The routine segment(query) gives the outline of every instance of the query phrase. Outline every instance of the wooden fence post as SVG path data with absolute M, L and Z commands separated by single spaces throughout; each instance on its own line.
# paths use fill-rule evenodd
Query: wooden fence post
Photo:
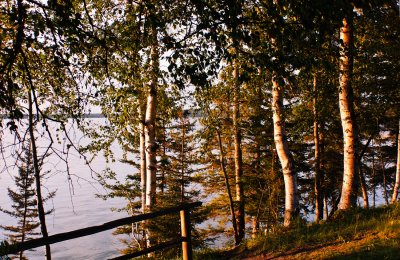
M 186 209 L 180 211 L 181 226 L 182 246 L 182 252 L 183 260 L 191 260 L 193 259 L 192 250 L 191 235 L 190 214 L 188 209 L 184 210 Z

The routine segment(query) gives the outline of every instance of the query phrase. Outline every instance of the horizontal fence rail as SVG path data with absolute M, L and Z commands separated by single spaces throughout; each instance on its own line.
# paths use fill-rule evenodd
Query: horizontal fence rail
M 191 247 L 189 211 L 194 208 L 202 205 L 202 202 L 193 202 L 179 205 L 179 206 L 169 208 L 149 213 L 127 217 L 104 223 L 103 224 L 52 235 L 46 238 L 42 238 L 34 239 L 10 245 L 1 251 L 0 256 L 4 256 L 10 254 L 15 254 L 19 252 L 35 248 L 42 246 L 56 243 L 94 234 L 98 233 L 124 225 L 146 220 L 169 214 L 180 212 L 181 220 L 181 228 L 182 234 L 181 238 L 171 241 L 159 244 L 125 256 L 121 256 L 113 259 L 128 259 L 175 246 L 182 243 L 183 254 L 184 259 L 191 259 Z

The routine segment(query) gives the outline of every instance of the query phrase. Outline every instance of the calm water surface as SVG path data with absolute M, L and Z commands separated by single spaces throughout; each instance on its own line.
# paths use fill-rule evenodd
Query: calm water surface
M 112 212 L 109 208 L 118 208 L 125 205 L 125 201 L 121 199 L 112 199 L 104 200 L 96 198 L 95 194 L 108 194 L 106 190 L 91 176 L 89 168 L 76 152 L 69 155 L 69 164 L 72 183 L 68 182 L 65 163 L 53 154 L 47 159 L 43 168 L 52 172 L 42 181 L 44 193 L 56 190 L 56 197 L 47 201 L 45 206 L 46 210 L 54 208 L 54 212 L 46 217 L 48 231 L 50 235 L 73 230 L 99 224 L 129 215 L 125 212 Z M 93 235 L 51 245 L 53 259 L 103 259 L 120 255 L 117 249 L 123 247 L 116 237 L 112 235 L 110 230 Z M 7 187 L 15 188 L 14 177 L 18 172 L 18 167 L 12 167 L 15 160 L 10 156 L 14 149 L 10 144 L 14 141 L 8 130 L 4 130 L 2 138 L 3 148 L 2 154 L 3 158 L 0 162 L 0 166 L 3 170 L 0 174 L 0 206 L 6 209 L 11 209 L 11 201 L 7 194 Z M 127 165 L 117 162 L 108 165 L 101 155 L 90 164 L 96 172 L 100 172 L 107 167 L 113 168 L 121 179 L 128 173 L 132 173 L 133 169 Z M 16 219 L 0 212 L 0 225 L 12 225 L 16 223 Z M 29 259 L 43 259 L 44 252 L 43 248 L 37 248 L 34 252 L 25 252 Z M 82 134 L 76 131 L 72 136 L 74 140 L 82 142 Z M 121 152 L 115 144 L 113 148 L 117 159 L 122 157 Z M 38 145 L 45 146 L 46 138 L 38 139 Z M 0 240 L 5 239 L 4 230 L 0 230 Z M 63 145 L 58 145 L 54 147 L 61 150 Z M 99 122 L 105 119 L 93 119 Z

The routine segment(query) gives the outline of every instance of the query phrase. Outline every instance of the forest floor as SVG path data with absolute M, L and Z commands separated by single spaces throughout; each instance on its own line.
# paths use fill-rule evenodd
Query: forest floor
M 392 206 L 366 210 L 364 209 L 355 209 L 348 212 L 336 215 L 331 221 L 318 224 L 308 224 L 301 221 L 290 229 L 280 229 L 274 233 L 248 240 L 240 246 L 230 250 L 212 251 L 197 257 L 197 259 L 245 259 L 249 260 L 272 259 L 400 259 L 400 205 L 396 204 Z
M 289 250 L 286 252 L 274 252 L 268 253 L 266 252 L 256 256 L 242 257 L 241 259 L 251 260 L 272 259 L 285 259 L 289 260 L 294 259 L 400 259 L 400 235 L 397 231 L 396 233 L 382 235 L 377 232 L 372 232 L 370 233 L 366 233 L 350 241 L 342 242 L 344 241 L 338 241 L 317 245 L 300 247 Z

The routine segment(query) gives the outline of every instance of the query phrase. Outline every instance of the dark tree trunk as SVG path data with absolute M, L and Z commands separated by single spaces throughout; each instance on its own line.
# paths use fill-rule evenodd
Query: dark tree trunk
M 43 198 L 41 188 L 40 164 L 38 156 L 37 151 L 36 141 L 34 131 L 34 125 L 33 118 L 34 120 L 33 109 L 33 102 L 32 98 L 33 92 L 32 94 L 30 90 L 28 93 L 28 102 L 29 107 L 28 109 L 30 142 L 31 142 L 32 156 L 36 186 L 37 203 L 39 220 L 40 222 L 41 231 L 43 238 L 48 238 L 48 234 L 45 217 L 45 212 L 43 204 Z M 51 255 L 50 244 L 45 246 L 46 255 L 46 259 L 49 260 L 51 259 Z
M 314 181 L 315 203 L 315 222 L 317 223 L 323 219 L 323 194 L 321 188 L 321 183 L 322 179 L 321 176 L 321 172 L 320 165 L 321 167 L 320 148 L 320 142 L 318 122 L 318 109 L 317 105 L 318 105 L 317 79 L 317 75 L 314 74 L 313 86 L 314 90 L 313 104 L 314 124 L 313 128 L 314 136 L 314 143 L 315 147 L 314 154 L 314 165 L 315 177 Z
M 240 243 L 238 233 L 237 223 L 235 214 L 234 205 L 233 199 L 230 187 L 229 180 L 226 169 L 225 161 L 222 142 L 220 133 L 217 129 L 216 134 L 217 132 L 217 139 L 220 152 L 220 163 L 221 169 L 223 173 L 224 178 L 229 200 L 230 211 L 232 219 L 232 224 L 234 231 L 234 237 L 235 245 L 239 245 Z

